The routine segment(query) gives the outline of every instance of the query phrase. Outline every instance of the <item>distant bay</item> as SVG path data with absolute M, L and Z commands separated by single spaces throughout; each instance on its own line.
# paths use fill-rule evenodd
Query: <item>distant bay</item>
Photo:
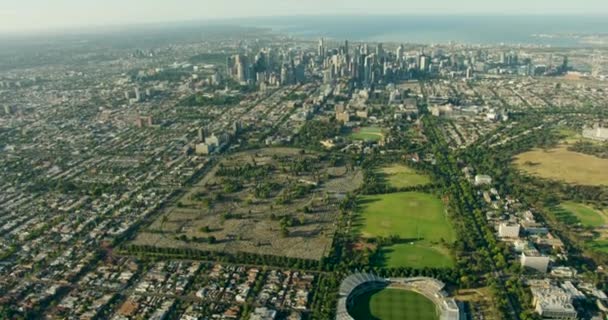
M 402 42 L 427 44 L 455 42 L 473 44 L 495 45 L 503 43 L 513 45 L 520 44 L 525 45 L 562 46 L 588 46 L 572 35 L 576 34 L 608 34 L 608 16 L 550 16 L 534 15 L 512 16 L 423 16 L 392 15 L 388 16 L 305 16 L 254 18 L 238 19 L 238 25 L 269 28 L 275 31 L 305 38 L 325 37 L 337 40 Z

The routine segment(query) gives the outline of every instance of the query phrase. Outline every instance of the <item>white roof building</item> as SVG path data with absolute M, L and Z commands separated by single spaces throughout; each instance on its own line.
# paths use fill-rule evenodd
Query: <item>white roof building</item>
M 276 319 L 277 311 L 263 307 L 259 307 L 254 309 L 254 311 L 249 318 L 251 320 L 272 320 Z
M 486 175 L 476 175 L 474 179 L 474 182 L 476 186 L 483 185 L 488 185 L 492 183 L 492 179 L 490 176 Z
M 520 225 L 516 224 L 510 225 L 506 223 L 501 223 L 499 226 L 498 231 L 500 239 L 501 238 L 519 238 L 520 229 Z
M 542 273 L 546 273 L 548 271 L 548 267 L 550 260 L 549 256 L 544 256 L 540 254 L 537 250 L 531 249 L 533 250 L 526 250 L 522 253 L 520 258 L 521 266 L 531 268 L 536 270 Z
M 531 287 L 533 298 L 533 303 L 536 312 L 544 318 L 551 319 L 556 319 L 573 320 L 577 319 L 577 312 L 572 303 L 572 296 L 563 289 L 548 283 L 542 286 L 535 286 Z

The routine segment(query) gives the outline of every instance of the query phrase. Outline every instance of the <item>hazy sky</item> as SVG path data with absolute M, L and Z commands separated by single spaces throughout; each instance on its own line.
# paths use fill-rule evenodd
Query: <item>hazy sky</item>
M 85 26 L 117 25 L 137 23 L 257 16 L 332 14 L 521 14 L 597 14 L 608 15 L 608 0 L 0 0 L 0 32 L 28 31 L 69 28 Z

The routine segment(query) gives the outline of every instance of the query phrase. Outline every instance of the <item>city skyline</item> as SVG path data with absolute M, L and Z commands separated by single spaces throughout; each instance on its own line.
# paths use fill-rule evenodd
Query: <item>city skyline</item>
M 0 6 L 0 33 L 12 33 L 50 31 L 87 27 L 91 28 L 137 24 L 186 21 L 208 21 L 249 17 L 293 16 L 312 15 L 384 15 L 388 14 L 395 15 L 608 15 L 608 5 L 604 1 L 596 0 L 586 1 L 584 6 L 577 2 L 564 0 L 554 1 L 545 0 L 535 1 L 527 1 L 519 0 L 501 3 L 473 0 L 459 1 L 433 0 L 417 3 L 388 0 L 382 0 L 371 3 L 363 0 L 339 1 L 326 2 L 318 0 L 303 2 L 291 0 L 285 1 L 271 0 L 262 2 L 258 1 L 230 0 L 219 3 L 206 1 L 180 0 L 170 2 L 133 0 L 126 3 L 112 0 L 102 2 L 66 0 L 55 1 L 51 4 L 40 0 L 11 1 Z
M 23 33 L 0 33 L 0 319 L 221 320 L 470 320 L 608 319 L 608 15 L 600 15 L 607 5 L 594 1 L 514 0 L 491 4 L 478 1 L 430 0 L 407 4 L 391 1 L 249 0 L 202 1 L 118 0 L 53 0 L 52 6 L 40 0 L 3 1 L 0 11 L 13 14 L 13 20 L 0 18 L 0 29 L 11 27 Z

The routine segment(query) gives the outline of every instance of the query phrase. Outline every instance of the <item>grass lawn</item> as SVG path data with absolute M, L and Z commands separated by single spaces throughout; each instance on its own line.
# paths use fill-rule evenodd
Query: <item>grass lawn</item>
M 387 181 L 390 186 L 396 188 L 403 188 L 421 185 L 425 185 L 431 183 L 431 179 L 426 175 L 417 173 L 416 171 L 404 165 L 398 164 L 393 165 L 384 167 L 380 169 L 380 173 Z
M 357 298 L 353 308 L 349 311 L 355 320 L 439 320 L 436 311 L 436 307 L 431 300 L 415 292 L 398 289 L 393 289 L 390 288 L 373 291 L 365 294 Z
M 432 194 L 416 192 L 401 192 L 388 194 L 365 196 L 359 201 L 360 221 L 356 221 L 358 228 L 363 237 L 369 238 L 378 237 L 388 237 L 394 235 L 398 236 L 402 239 L 414 239 L 430 241 L 439 241 L 443 239 L 448 242 L 452 242 L 455 238 L 454 232 L 446 217 L 443 202 Z
M 426 245 L 423 243 L 400 243 L 389 246 L 380 248 L 379 256 L 375 259 L 374 264 L 386 268 L 391 268 L 408 267 L 421 269 L 425 267 L 446 268 L 454 267 L 454 263 L 447 250 L 439 246 Z
M 377 141 L 381 140 L 383 136 L 382 129 L 377 127 L 360 127 L 362 128 L 357 128 L 352 131 L 349 136 L 351 139 L 356 140 Z
M 595 250 L 598 251 L 608 254 L 608 239 L 601 240 L 597 239 L 599 240 L 595 240 L 590 243 L 589 242 L 589 247 L 590 247 Z
M 586 237 L 586 245 L 593 250 L 608 253 L 608 232 L 602 228 L 603 226 L 608 225 L 608 210 L 601 211 L 584 204 L 569 201 L 562 203 L 557 207 L 552 208 L 552 212 L 562 223 L 569 225 L 581 225 L 594 231 L 594 236 L 590 236 Z
M 580 222 L 583 226 L 588 227 L 600 227 L 608 224 L 606 217 L 606 215 L 584 204 L 573 202 L 565 202 L 561 204 L 560 203 L 560 207 L 573 214 Z
M 397 236 L 404 242 L 381 248 L 379 254 L 375 257 L 374 265 L 391 268 L 404 267 L 420 268 L 429 267 L 453 267 L 453 262 L 448 250 L 440 244 L 441 240 L 450 243 L 454 241 L 456 235 L 445 215 L 444 206 L 440 199 L 431 194 L 416 192 L 402 192 L 389 194 L 366 196 L 362 197 L 359 204 L 360 219 L 355 221 L 356 231 L 366 238 Z
M 535 149 L 518 155 L 514 161 L 515 165 L 521 170 L 529 174 L 543 178 L 560 181 L 572 184 L 597 186 L 602 185 L 608 185 L 608 159 L 604 159 L 597 157 L 567 150 L 567 146 L 562 146 L 548 150 Z
M 569 128 L 560 128 L 555 131 L 560 135 L 563 136 L 563 141 L 564 141 L 568 143 L 572 143 L 580 140 L 583 138 L 581 133 Z
M 572 129 L 568 128 L 563 128 L 563 127 L 556 130 L 559 135 L 563 136 L 563 140 L 562 141 L 566 143 L 571 144 L 581 141 L 585 142 L 589 142 L 593 144 L 597 144 L 600 145 L 603 143 L 600 141 L 587 138 L 586 138 L 582 135 L 581 131 L 576 131 Z

